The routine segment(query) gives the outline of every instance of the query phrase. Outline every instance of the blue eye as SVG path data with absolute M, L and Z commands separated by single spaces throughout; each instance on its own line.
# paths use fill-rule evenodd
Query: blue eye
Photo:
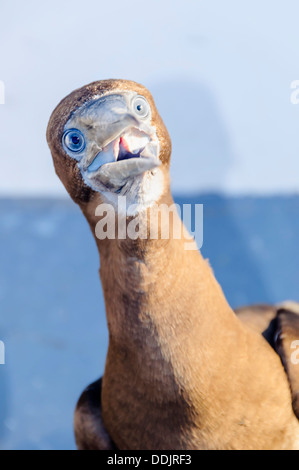
M 145 98 L 141 96 L 137 96 L 133 101 L 133 108 L 135 112 L 139 117 L 143 118 L 147 117 L 150 111 L 150 106 L 149 104 Z
M 74 129 L 72 129 L 65 132 L 63 138 L 64 143 L 67 149 L 73 152 L 77 153 L 83 151 L 85 147 L 85 140 L 83 135 L 80 130 Z

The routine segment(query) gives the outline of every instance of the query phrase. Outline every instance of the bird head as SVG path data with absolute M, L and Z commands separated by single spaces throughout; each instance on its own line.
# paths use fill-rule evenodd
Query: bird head
M 56 172 L 73 199 L 79 204 L 86 203 L 92 198 L 96 197 L 100 200 L 112 201 L 120 195 L 126 196 L 130 204 L 137 204 L 145 208 L 158 201 L 168 187 L 168 174 L 171 151 L 171 141 L 167 130 L 156 108 L 153 98 L 146 88 L 132 81 L 120 80 L 104 80 L 89 84 L 73 92 L 61 101 L 52 114 L 47 128 L 47 139 L 52 154 Z

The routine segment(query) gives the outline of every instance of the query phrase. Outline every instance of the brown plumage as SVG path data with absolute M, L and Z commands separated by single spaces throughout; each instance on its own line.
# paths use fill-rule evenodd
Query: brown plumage
M 292 407 L 292 398 L 287 376 L 279 356 L 261 335 L 263 327 L 253 328 L 240 321 L 228 304 L 208 264 L 198 251 L 185 250 L 185 239 L 174 239 L 172 231 L 168 239 L 99 239 L 95 237 L 100 256 L 100 275 L 104 294 L 109 332 L 109 345 L 103 378 L 82 393 L 75 415 L 75 431 L 78 448 L 87 449 L 226 449 L 299 449 L 299 424 Z M 76 112 L 93 100 L 113 93 L 136 92 L 146 98 L 151 107 L 151 125 L 155 127 L 159 143 L 160 175 L 163 175 L 163 189 L 156 203 L 173 204 L 169 183 L 170 138 L 148 90 L 136 83 L 120 80 L 107 80 L 93 83 L 73 92 L 60 103 L 51 116 L 47 136 L 56 171 L 72 198 L 79 204 L 94 234 L 100 217 L 95 215 L 96 207 L 107 201 L 101 190 L 94 190 L 84 180 L 77 161 L 69 156 L 63 147 L 62 140 L 66 124 Z M 175 213 L 173 217 L 174 227 L 182 227 L 180 217 Z M 144 224 L 149 220 L 148 206 L 145 210 Z M 131 220 L 129 215 L 126 219 L 127 226 Z
M 288 377 L 292 395 L 293 403 L 293 410 L 299 420 L 299 303 L 291 302 L 285 302 L 279 306 L 259 305 L 244 307 L 237 309 L 236 313 L 243 322 L 254 331 L 262 335 L 270 344 L 280 357 Z

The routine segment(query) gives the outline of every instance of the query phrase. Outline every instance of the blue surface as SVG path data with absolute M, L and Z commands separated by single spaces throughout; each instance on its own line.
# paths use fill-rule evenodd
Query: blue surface
M 81 392 L 86 385 L 100 376 L 103 370 L 107 345 L 107 333 L 102 292 L 98 275 L 99 262 L 96 247 L 89 228 L 79 209 L 69 200 L 0 200 L 0 338 L 6 345 L 6 364 L 0 366 L 0 449 L 74 449 L 72 423 L 74 407 Z M 196 197 L 177 197 L 176 201 L 182 203 L 204 203 L 204 256 L 209 258 L 216 275 L 233 307 L 251 302 L 277 302 L 288 298 L 299 299 L 299 252 L 297 245 L 299 238 L 299 197 L 243 198 L 226 198 L 214 195 L 200 195 Z

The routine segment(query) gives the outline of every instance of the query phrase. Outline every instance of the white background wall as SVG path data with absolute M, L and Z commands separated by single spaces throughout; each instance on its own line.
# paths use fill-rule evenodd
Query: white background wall
M 290 103 L 291 82 L 299 78 L 299 0 L 225 0 L 152 0 L 145 2 L 135 0 L 33 1 L 10 0 L 0 2 L 0 78 L 6 85 L 6 104 L 0 106 L 0 195 L 60 195 L 66 193 L 54 173 L 45 135 L 48 118 L 58 101 L 75 88 L 97 79 L 110 78 L 126 78 L 141 82 L 152 91 L 161 114 L 169 129 L 173 140 L 173 160 L 172 171 L 173 187 L 176 192 L 217 191 L 232 193 L 265 193 L 298 191 L 299 185 L 299 107 Z

